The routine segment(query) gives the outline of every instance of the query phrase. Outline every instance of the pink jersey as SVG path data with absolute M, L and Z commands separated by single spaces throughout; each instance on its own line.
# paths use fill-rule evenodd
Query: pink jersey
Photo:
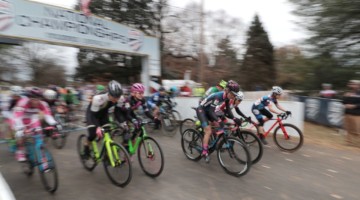
M 44 115 L 45 121 L 50 125 L 56 125 L 57 123 L 52 116 L 50 109 L 46 102 L 42 101 L 40 101 L 37 107 L 32 107 L 31 102 L 30 104 L 30 99 L 26 97 L 20 99 L 16 105 L 14 109 L 14 113 L 13 113 L 15 125 L 15 130 L 20 130 L 24 128 L 24 126 L 28 126 L 30 128 L 37 128 L 41 127 L 41 122 L 39 116 L 40 112 Z

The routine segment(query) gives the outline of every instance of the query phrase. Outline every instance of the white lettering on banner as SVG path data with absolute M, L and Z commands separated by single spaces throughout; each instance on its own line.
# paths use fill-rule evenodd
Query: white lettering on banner
M 306 99 L 305 103 L 306 109 L 305 108 L 306 113 L 306 117 L 312 119 L 316 119 L 317 115 L 318 116 L 320 108 L 320 101 L 316 99 Z
M 337 126 L 341 126 L 342 124 L 344 112 L 344 107 L 342 103 L 340 102 L 332 101 L 328 103 L 328 107 L 327 118 L 331 124 Z

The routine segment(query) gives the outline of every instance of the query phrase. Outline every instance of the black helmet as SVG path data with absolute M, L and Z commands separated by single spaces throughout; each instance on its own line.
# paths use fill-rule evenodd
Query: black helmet
M 226 86 L 226 87 L 228 90 L 236 95 L 237 95 L 238 91 L 239 93 L 240 88 L 239 84 L 236 82 L 232 80 L 229 80 Z
M 162 85 L 161 87 L 159 87 L 158 91 L 165 91 L 165 89 Z
M 108 85 L 108 93 L 113 97 L 117 98 L 121 96 L 123 92 L 121 86 L 121 84 L 114 80 L 113 80 L 109 82 Z

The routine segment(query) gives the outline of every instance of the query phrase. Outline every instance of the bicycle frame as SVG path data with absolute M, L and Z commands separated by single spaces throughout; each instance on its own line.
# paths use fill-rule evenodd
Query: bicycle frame
M 138 136 L 136 138 L 135 144 L 133 144 L 132 140 L 129 140 L 128 142 L 129 152 L 131 155 L 135 154 L 137 149 L 138 149 L 139 146 L 141 141 L 147 136 L 146 131 L 143 125 L 141 128 L 141 134 Z M 153 151 L 151 145 L 149 145 L 150 152 L 151 151 Z
M 42 161 L 36 160 L 36 158 L 43 158 L 42 152 L 38 150 L 44 145 L 43 136 L 44 135 L 35 132 L 31 132 L 30 135 L 26 136 L 24 143 L 26 150 L 29 155 L 29 159 L 32 165 L 32 167 L 38 166 L 38 165 L 42 164 Z M 42 166 L 40 166 L 40 169 L 43 170 Z
M 113 152 L 116 152 L 116 148 L 116 147 L 111 148 L 111 143 L 113 143 L 113 141 L 110 136 L 110 134 L 106 131 L 103 130 L 104 134 L 103 143 L 100 154 L 99 152 L 97 144 L 97 143 L 94 139 L 92 142 L 93 151 L 95 155 L 96 161 L 98 164 L 102 159 L 100 158 L 102 158 L 106 150 L 106 152 L 108 157 L 111 165 L 113 167 L 115 167 L 114 157 L 113 156 Z M 115 159 L 119 160 L 118 154 L 116 153 L 115 154 Z
M 269 133 L 270 135 L 271 130 L 278 125 L 279 125 L 284 134 L 285 138 L 288 139 L 289 137 L 286 131 L 286 130 L 283 125 L 282 120 L 279 116 L 278 116 L 275 122 L 264 134 L 264 135 L 266 138 Z

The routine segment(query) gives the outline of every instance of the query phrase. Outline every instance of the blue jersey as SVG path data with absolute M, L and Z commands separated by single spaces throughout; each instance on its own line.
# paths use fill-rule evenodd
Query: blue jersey
M 255 101 L 254 105 L 253 103 L 253 108 L 255 108 L 259 110 L 264 109 L 266 107 L 272 102 L 276 105 L 278 104 L 276 103 L 278 103 L 276 98 L 274 98 L 270 95 L 265 95 L 267 96 L 264 96 Z
M 165 95 L 160 95 L 160 92 L 157 92 L 153 94 L 148 100 L 149 103 L 153 103 L 156 104 L 160 102 L 164 101 L 168 99 L 168 97 L 165 93 Z

